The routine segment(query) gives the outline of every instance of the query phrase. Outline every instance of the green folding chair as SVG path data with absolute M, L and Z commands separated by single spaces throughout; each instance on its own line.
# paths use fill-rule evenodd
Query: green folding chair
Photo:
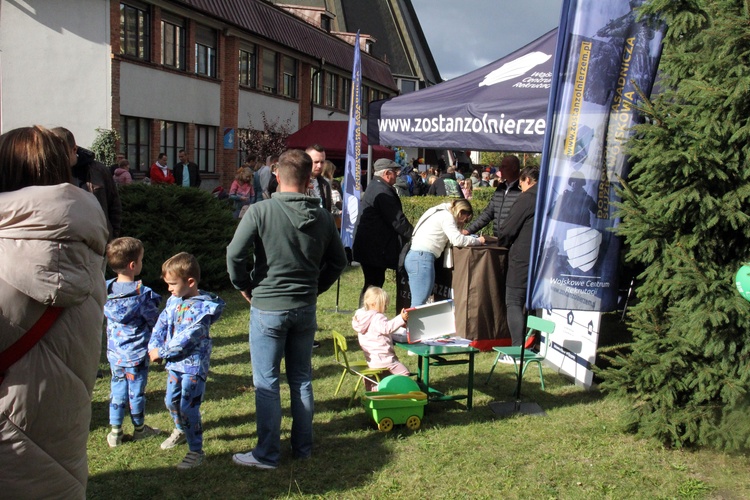
M 368 367 L 367 362 L 363 360 L 349 361 L 347 354 L 348 349 L 346 338 L 339 332 L 333 330 L 334 352 L 335 360 L 342 368 L 342 373 L 334 395 L 339 393 L 345 378 L 349 374 L 358 377 L 348 405 L 351 406 L 355 398 L 361 383 L 365 379 L 376 384 L 380 382 L 380 374 L 385 371 L 380 368 L 376 369 Z
M 535 363 L 538 365 L 542 391 L 545 389 L 542 367 L 542 362 L 546 357 L 548 347 L 550 343 L 550 336 L 554 333 L 555 327 L 555 322 L 530 315 L 527 320 L 527 333 L 524 342 L 524 347 L 536 331 L 547 334 L 543 346 L 543 352 L 539 352 L 519 346 L 514 346 L 492 347 L 498 353 L 489 373 L 486 382 L 488 384 L 497 363 L 502 356 L 507 356 L 513 359 L 514 368 L 517 378 L 519 368 L 518 363 L 521 357 L 521 352 L 523 348 L 523 361 L 524 365 L 521 370 L 521 380 L 530 363 Z

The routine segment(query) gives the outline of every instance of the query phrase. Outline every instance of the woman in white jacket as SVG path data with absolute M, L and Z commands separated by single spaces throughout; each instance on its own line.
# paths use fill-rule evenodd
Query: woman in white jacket
M 460 229 L 473 217 L 473 209 L 470 203 L 464 199 L 458 199 L 451 202 L 438 205 L 427 210 L 418 221 L 411 240 L 411 245 L 404 261 L 404 267 L 408 275 L 411 294 L 411 307 L 425 304 L 432 293 L 435 280 L 435 259 L 439 257 L 448 246 L 462 247 L 482 245 L 486 242 L 483 236 L 478 237 L 461 234 Z
M 88 473 L 86 451 L 91 413 L 90 403 L 101 347 L 105 286 L 102 271 L 108 232 L 106 218 L 94 195 L 71 184 L 68 150 L 62 140 L 44 128 L 36 126 L 12 130 L 0 136 L 0 338 L 0 351 L 5 351 L 28 331 L 51 305 L 61 308 L 61 312 L 40 340 L 6 370 L 0 388 L 0 491 L 5 498 L 85 498 Z

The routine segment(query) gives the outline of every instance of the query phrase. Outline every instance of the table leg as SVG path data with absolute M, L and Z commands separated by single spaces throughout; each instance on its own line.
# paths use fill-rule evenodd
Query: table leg
M 424 359 L 423 382 L 425 387 L 425 391 L 428 395 L 429 396 L 430 389 L 429 380 L 429 374 L 430 358 L 426 356 Z
M 473 389 L 474 367 L 474 360 L 475 352 L 471 352 L 469 355 L 469 363 L 468 386 L 467 410 L 471 410 L 473 402 Z

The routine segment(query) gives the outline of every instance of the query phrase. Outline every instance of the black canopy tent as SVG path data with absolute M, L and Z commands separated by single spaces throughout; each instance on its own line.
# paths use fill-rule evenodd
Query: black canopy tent
M 533 42 L 497 61 L 467 74 L 431 87 L 385 100 L 370 103 L 368 123 L 368 137 L 370 145 L 374 144 L 408 147 L 495 151 L 540 152 L 543 144 L 557 33 L 554 29 Z

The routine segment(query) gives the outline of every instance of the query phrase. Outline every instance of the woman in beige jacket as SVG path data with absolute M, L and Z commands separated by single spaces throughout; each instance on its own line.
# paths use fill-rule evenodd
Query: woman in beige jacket
M 69 183 L 70 171 L 67 150 L 62 140 L 42 127 L 28 127 L 10 131 L 0 136 L 0 304 L 0 351 L 4 351 L 24 334 L 51 304 L 64 310 L 37 344 L 8 369 L 0 386 L 0 491 L 5 498 L 84 498 L 88 474 L 86 449 L 91 413 L 91 395 L 100 354 L 105 288 L 102 274 L 103 258 L 108 233 L 105 215 L 93 195 Z

